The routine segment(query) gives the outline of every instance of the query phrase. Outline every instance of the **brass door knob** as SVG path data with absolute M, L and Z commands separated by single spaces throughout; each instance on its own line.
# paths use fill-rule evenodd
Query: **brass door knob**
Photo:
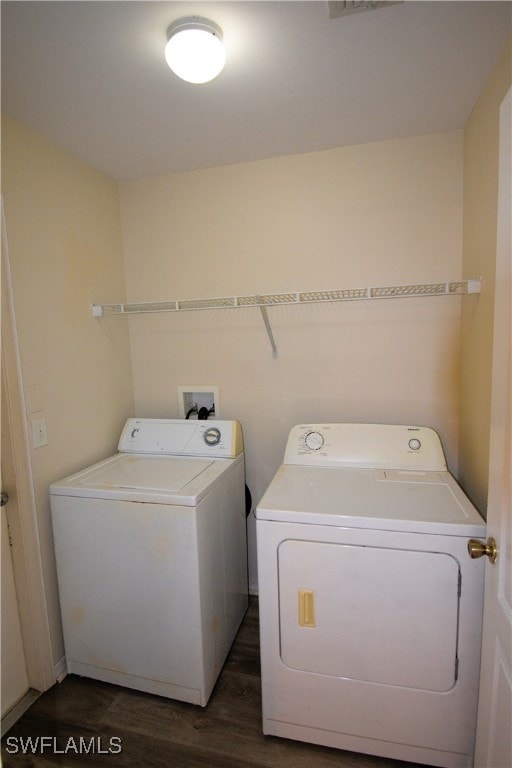
M 491 563 L 495 563 L 498 552 L 495 540 L 490 536 L 486 542 L 481 542 L 480 540 L 472 539 L 468 540 L 468 551 L 471 558 L 479 558 L 485 555 L 488 557 Z

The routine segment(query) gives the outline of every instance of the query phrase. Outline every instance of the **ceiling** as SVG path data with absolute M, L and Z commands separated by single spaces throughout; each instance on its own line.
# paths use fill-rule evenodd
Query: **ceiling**
M 206 2 L 134 0 L 46 1 L 2 0 L 2 110 L 116 180 L 125 180 L 388 139 L 462 129 L 504 43 L 510 34 L 512 2 L 410 1 L 332 19 L 325 0 Z M 173 20 L 190 15 L 207 16 L 223 28 L 228 63 L 220 76 L 209 84 L 194 85 L 181 81 L 168 69 L 163 56 L 167 28 Z

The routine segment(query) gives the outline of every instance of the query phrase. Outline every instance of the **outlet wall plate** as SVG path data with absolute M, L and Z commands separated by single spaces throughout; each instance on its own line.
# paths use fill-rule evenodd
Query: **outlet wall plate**
M 211 413 L 211 418 L 221 419 L 219 395 L 218 386 L 192 385 L 178 387 L 178 409 L 180 418 L 186 418 L 191 409 L 190 418 L 196 418 L 200 408 L 205 407 L 209 411 L 214 407 L 214 412 Z
M 32 439 L 34 448 L 39 448 L 44 446 L 48 444 L 48 440 L 46 420 L 43 418 L 39 418 L 41 419 L 36 419 L 31 422 L 32 432 Z

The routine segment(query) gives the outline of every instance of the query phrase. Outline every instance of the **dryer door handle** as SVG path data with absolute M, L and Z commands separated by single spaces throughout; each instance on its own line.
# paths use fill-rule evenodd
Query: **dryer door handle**
M 314 628 L 316 626 L 315 621 L 315 613 L 314 609 L 315 599 L 315 594 L 313 590 L 301 589 L 298 593 L 298 624 L 302 627 Z

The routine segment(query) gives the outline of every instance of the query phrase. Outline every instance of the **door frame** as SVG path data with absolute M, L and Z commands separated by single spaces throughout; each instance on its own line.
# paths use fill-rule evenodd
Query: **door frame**
M 2 294 L 1 307 L 2 323 L 1 368 L 5 397 L 2 407 L 7 409 L 11 435 L 12 460 L 14 469 L 17 504 L 12 505 L 13 514 L 8 517 L 12 546 L 13 565 L 29 684 L 35 691 L 44 692 L 56 682 L 47 605 L 44 584 L 44 578 L 28 436 L 28 425 L 24 403 L 22 374 L 13 298 L 8 244 L 2 198 L 1 205 Z

